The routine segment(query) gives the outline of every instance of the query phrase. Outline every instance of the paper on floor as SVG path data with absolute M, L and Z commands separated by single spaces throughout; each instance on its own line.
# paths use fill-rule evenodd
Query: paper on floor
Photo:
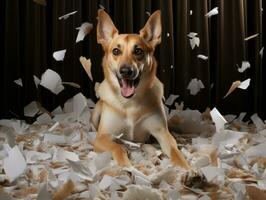
M 251 65 L 250 64 L 248 61 L 242 61 L 242 63 L 241 68 L 238 68 L 238 72 L 243 73 L 246 69 L 250 68 Z
M 64 50 L 60 50 L 53 53 L 53 56 L 56 61 L 63 61 L 65 56 L 66 50 L 65 48 Z
M 58 19 L 60 20 L 64 19 L 62 20 L 65 20 L 70 17 L 70 16 L 75 14 L 76 12 L 77 14 L 77 11 L 73 11 L 73 12 L 68 13 L 59 17 Z
M 13 81 L 16 83 L 16 84 L 22 87 L 23 87 L 22 79 L 20 78 L 16 80 Z
M 127 187 L 127 191 L 124 193 L 123 200 L 158 200 L 163 200 L 162 194 L 159 190 L 151 188 L 146 186 L 131 185 Z
M 63 84 L 62 86 L 62 81 L 60 76 L 59 75 L 59 74 L 54 71 L 50 69 L 48 69 L 42 74 L 41 81 L 40 85 L 46 88 L 52 92 L 56 94 L 59 94 L 64 88 Z
M 93 80 L 93 79 L 91 71 L 91 60 L 89 59 L 84 58 L 86 57 L 81 56 L 79 59 L 81 64 L 82 64 L 83 67 L 89 77 L 92 82 Z
M 257 113 L 254 114 L 250 117 L 252 121 L 255 125 L 257 129 L 257 131 L 260 131 L 266 128 L 266 126 L 262 119 L 259 117 Z
M 201 89 L 205 88 L 201 80 L 196 79 L 198 78 L 193 78 L 195 79 L 192 79 L 188 85 L 187 89 L 190 90 L 190 94 L 192 95 L 196 95 Z
M 8 178 L 10 182 L 11 182 L 24 173 L 25 170 L 27 166 L 25 159 L 22 154 L 17 145 L 8 152 L 8 157 L 5 158 L 3 162 L 3 167 Z
M 174 102 L 179 96 L 180 95 L 177 95 L 171 94 L 167 99 L 165 103 L 166 105 L 171 106 Z
M 32 102 L 26 106 L 24 108 L 24 116 L 29 117 L 34 117 L 39 111 L 39 109 L 36 101 L 34 101 Z
M 217 108 L 214 107 L 211 111 L 210 114 L 214 123 L 215 123 L 216 131 L 217 132 L 219 132 L 224 129 L 224 126 L 227 122 L 217 109 Z
M 38 200 L 52 200 L 52 196 L 50 192 L 47 191 L 47 186 L 45 183 L 41 188 L 38 194 L 37 199 Z
M 90 23 L 87 22 L 83 23 L 79 29 L 79 31 L 76 39 L 76 43 L 83 40 L 87 34 L 89 34 L 93 28 L 93 25 Z
M 218 14 L 218 7 L 216 7 L 214 8 L 205 15 L 206 17 L 210 17 Z
M 72 112 L 76 114 L 76 117 L 79 117 L 87 106 L 88 106 L 86 97 L 83 97 L 85 96 L 81 93 L 76 94 L 73 98 L 72 98 L 67 101 L 64 105 L 64 110 L 66 113 L 70 113 Z

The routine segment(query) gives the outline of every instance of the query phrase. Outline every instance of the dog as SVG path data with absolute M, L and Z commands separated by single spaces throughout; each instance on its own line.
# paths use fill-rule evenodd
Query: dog
M 144 27 L 140 30 L 139 34 L 120 34 L 109 16 L 104 10 L 100 9 L 98 12 L 97 37 L 97 41 L 102 47 L 105 52 L 102 63 L 104 75 L 104 79 L 98 88 L 99 101 L 97 102 L 91 117 L 91 122 L 97 130 L 97 134 L 94 144 L 94 150 L 97 152 L 103 152 L 108 151 L 112 152 L 113 159 L 121 166 L 131 166 L 131 164 L 126 151 L 121 144 L 115 142 L 115 136 L 122 134 L 124 138 L 131 141 L 144 143 L 148 139 L 150 135 L 154 136 L 159 143 L 163 152 L 170 157 L 172 164 L 189 170 L 190 166 L 177 147 L 176 141 L 173 136 L 169 132 L 163 104 L 163 85 L 156 76 L 157 63 L 154 56 L 155 47 L 161 42 L 161 34 L 162 30 L 161 23 L 161 14 L 159 10 L 154 12 L 149 18 Z

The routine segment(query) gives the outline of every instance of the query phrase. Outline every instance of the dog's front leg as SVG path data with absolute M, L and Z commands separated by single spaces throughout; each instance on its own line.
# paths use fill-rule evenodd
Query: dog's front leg
M 110 134 L 105 134 L 98 132 L 94 144 L 94 150 L 97 152 L 103 152 L 107 151 L 112 152 L 113 159 L 121 166 L 130 166 L 131 164 L 128 158 L 127 153 L 121 144 L 118 144 L 112 140 L 112 138 Z
M 179 150 L 178 150 L 176 141 L 169 131 L 165 122 L 165 120 L 159 116 L 155 115 L 145 120 L 145 127 L 149 130 L 150 134 L 154 136 L 156 138 L 160 145 L 163 152 L 170 158 L 173 165 L 184 168 L 185 169 L 190 169 L 190 167 L 187 161 Z

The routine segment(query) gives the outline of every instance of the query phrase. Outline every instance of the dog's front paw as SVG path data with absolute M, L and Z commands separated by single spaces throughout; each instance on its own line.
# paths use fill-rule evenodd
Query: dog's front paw
M 206 183 L 207 182 L 205 177 L 198 171 L 195 171 L 191 169 L 192 170 L 187 171 L 184 175 L 182 175 L 181 179 L 181 183 L 187 187 L 192 188 L 202 188 Z

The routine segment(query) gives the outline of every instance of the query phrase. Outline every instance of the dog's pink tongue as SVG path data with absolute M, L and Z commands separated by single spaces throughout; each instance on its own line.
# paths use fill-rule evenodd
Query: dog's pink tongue
M 128 97 L 132 95 L 132 93 L 133 95 L 135 91 L 135 87 L 130 85 L 124 80 L 122 78 L 122 83 L 121 92 L 124 97 Z

